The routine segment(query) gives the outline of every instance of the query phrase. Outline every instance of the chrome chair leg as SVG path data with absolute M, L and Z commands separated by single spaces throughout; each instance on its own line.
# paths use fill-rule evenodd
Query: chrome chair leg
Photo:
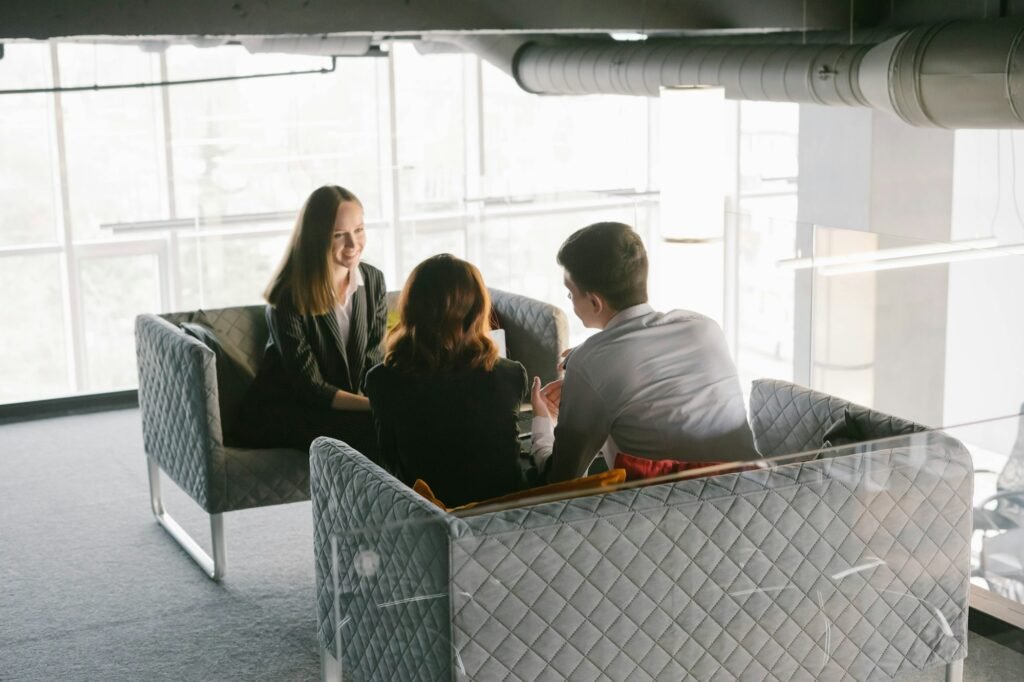
M 945 669 L 945 682 L 963 682 L 964 663 L 964 659 L 960 659 L 948 664 Z
M 321 682 L 342 682 L 341 664 L 331 651 L 321 645 L 320 649 L 321 671 Z
M 219 581 L 226 573 L 226 555 L 223 524 L 223 514 L 209 514 L 213 557 L 212 559 L 199 545 L 165 510 L 162 499 L 159 475 L 160 471 L 158 463 L 147 457 L 151 509 L 157 521 L 200 567 L 212 580 Z

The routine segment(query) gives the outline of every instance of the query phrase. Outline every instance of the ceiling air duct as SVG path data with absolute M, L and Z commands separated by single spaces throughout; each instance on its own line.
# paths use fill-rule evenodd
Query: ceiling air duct
M 845 106 L 868 106 L 891 112 L 909 124 L 924 127 L 965 128 L 1024 128 L 1024 20 L 1017 18 L 973 22 L 955 22 L 911 28 L 882 42 L 847 43 L 834 34 L 824 37 L 820 34 L 786 34 L 782 44 L 778 35 L 709 38 L 654 39 L 630 42 L 564 39 L 546 43 L 528 42 L 508 36 L 459 36 L 455 41 L 511 73 L 523 89 L 538 94 L 615 94 L 657 96 L 662 87 L 695 86 L 720 86 L 728 98 Z

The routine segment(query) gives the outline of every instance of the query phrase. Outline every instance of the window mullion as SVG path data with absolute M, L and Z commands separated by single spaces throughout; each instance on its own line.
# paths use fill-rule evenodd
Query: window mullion
M 82 321 L 82 312 L 77 263 L 72 228 L 64 118 L 61 93 L 56 91 L 53 95 L 55 157 L 58 172 L 56 182 L 60 194 L 59 212 L 60 220 L 59 242 L 63 250 L 61 274 L 64 304 L 65 336 L 67 352 L 69 381 L 72 394 L 86 390 L 87 382 Z M 49 43 L 52 80 L 55 89 L 61 86 L 58 44 L 52 39 Z

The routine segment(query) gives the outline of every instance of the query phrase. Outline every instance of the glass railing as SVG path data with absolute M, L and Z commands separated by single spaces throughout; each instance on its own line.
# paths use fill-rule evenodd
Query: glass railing
M 975 504 L 972 443 L 958 438 L 986 430 L 983 425 L 909 433 L 834 447 L 821 447 L 824 421 L 846 418 L 838 402 L 822 412 L 813 406 L 797 425 L 783 415 L 754 418 L 759 447 L 775 456 L 614 486 L 564 499 L 543 498 L 453 512 L 442 511 L 358 456 L 336 449 L 328 455 L 336 481 L 317 480 L 319 453 L 314 453 L 314 513 L 318 529 L 320 638 L 326 678 L 351 680 L 702 679 L 875 679 L 946 666 L 954 676 L 965 654 L 970 583 L 983 564 L 1007 579 L 1024 580 L 984 538 L 972 546 L 972 510 Z M 888 434 L 913 427 L 857 412 L 856 422 Z M 373 496 L 348 495 L 357 489 L 374 490 Z
M 760 376 L 775 376 L 920 423 L 941 426 L 968 445 L 977 471 L 977 504 L 994 495 L 974 536 L 975 596 L 977 607 L 1024 626 L 1024 588 L 1003 573 L 1013 574 L 1024 561 L 1012 528 L 989 528 L 992 510 L 1009 509 L 1024 478 L 1024 464 L 1013 464 L 1022 447 L 1016 418 L 1001 418 L 1024 412 L 1024 358 L 1018 350 L 1024 334 L 1024 310 L 1015 299 L 1024 288 L 1024 247 L 1009 238 L 972 237 L 938 242 L 801 223 L 783 218 L 732 214 L 726 228 L 726 252 L 732 254 L 735 276 L 726 297 L 725 324 L 743 386 Z
M 1018 350 L 1024 331 L 1024 310 L 1015 299 L 1024 288 L 1024 245 L 1005 238 L 976 237 L 936 242 L 737 213 L 730 215 L 726 227 L 726 273 L 725 309 L 722 319 L 744 384 L 762 375 L 784 378 L 931 426 L 966 423 L 1019 412 L 1024 398 L 1024 356 Z

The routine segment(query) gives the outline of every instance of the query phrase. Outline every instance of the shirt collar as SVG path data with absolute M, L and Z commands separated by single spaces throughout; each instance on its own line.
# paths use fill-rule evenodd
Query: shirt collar
M 631 320 L 653 312 L 653 308 L 647 303 L 643 303 L 637 305 L 631 306 L 616 313 L 606 325 L 604 331 L 625 323 Z
M 364 285 L 361 269 L 357 266 L 350 270 L 350 274 L 348 286 L 345 293 L 344 300 L 336 302 L 342 306 L 347 306 L 349 301 L 351 300 L 358 288 Z

